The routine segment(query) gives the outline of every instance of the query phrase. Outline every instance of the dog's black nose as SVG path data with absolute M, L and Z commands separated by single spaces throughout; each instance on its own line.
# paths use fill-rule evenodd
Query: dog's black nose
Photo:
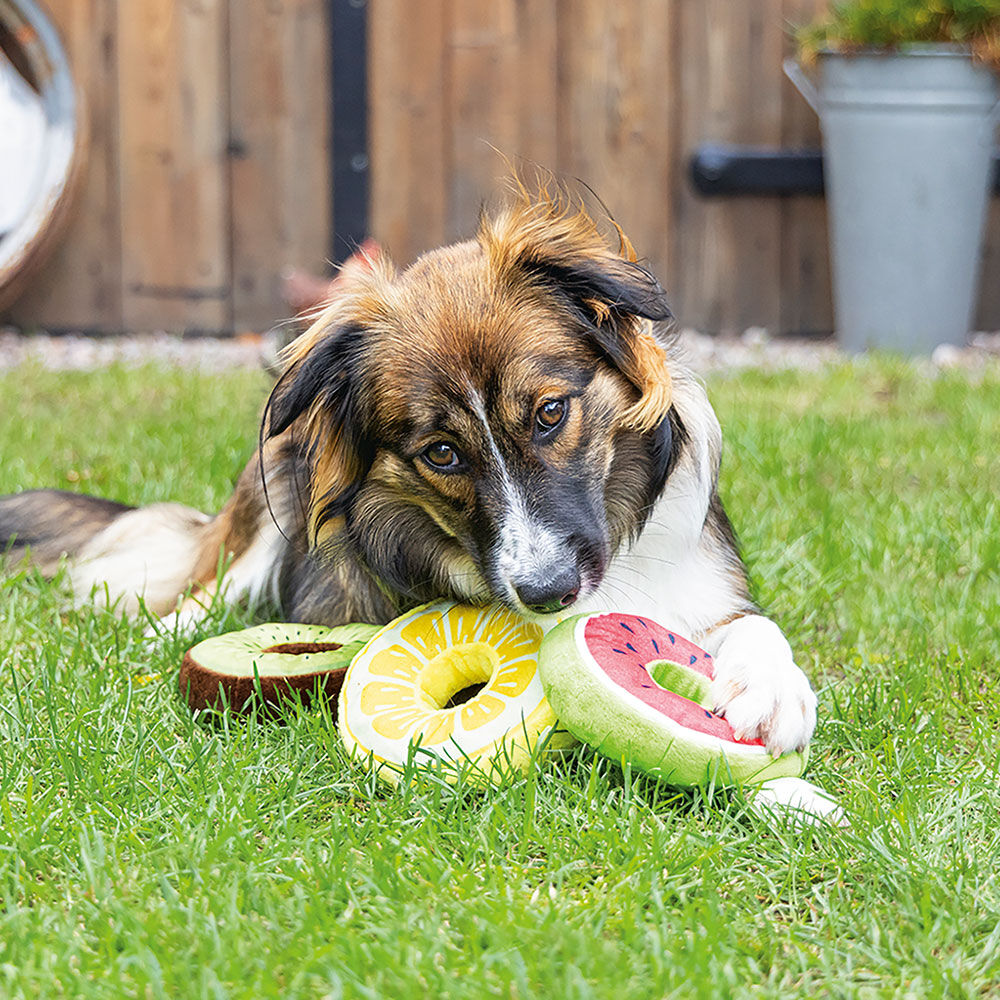
M 541 584 L 531 581 L 515 584 L 515 589 L 519 599 L 530 610 L 536 613 L 545 614 L 557 612 L 573 604 L 579 594 L 580 584 L 579 572 L 574 566 L 561 571 Z

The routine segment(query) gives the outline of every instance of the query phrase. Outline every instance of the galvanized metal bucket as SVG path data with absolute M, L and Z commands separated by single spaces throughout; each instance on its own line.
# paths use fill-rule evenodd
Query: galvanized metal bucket
M 912 354 L 927 353 L 941 343 L 963 344 L 972 324 L 980 267 L 980 255 L 991 177 L 991 156 L 1000 103 L 1000 82 L 990 70 L 973 63 L 967 52 L 956 46 L 915 46 L 900 54 L 821 54 L 818 88 L 791 59 L 784 64 L 786 73 L 820 117 L 823 135 L 825 180 L 828 203 L 836 321 L 841 345 L 853 353 L 875 347 Z

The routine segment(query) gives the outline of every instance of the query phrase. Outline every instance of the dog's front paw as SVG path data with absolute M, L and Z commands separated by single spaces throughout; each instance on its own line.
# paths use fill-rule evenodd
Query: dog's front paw
M 761 739 L 770 753 L 779 754 L 804 748 L 811 738 L 816 722 L 816 697 L 805 675 L 794 662 L 789 644 L 777 626 L 767 618 L 755 615 L 740 619 L 725 627 L 725 633 L 714 657 L 716 674 L 711 693 L 718 713 L 725 716 L 738 739 Z

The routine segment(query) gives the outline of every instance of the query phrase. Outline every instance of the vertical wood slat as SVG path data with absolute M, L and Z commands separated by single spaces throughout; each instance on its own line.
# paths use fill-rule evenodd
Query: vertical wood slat
M 562 0 L 559 9 L 561 24 L 559 119 L 559 172 L 565 176 L 581 178 L 592 187 L 633 242 L 641 258 L 645 259 L 671 292 L 668 270 L 672 256 L 669 243 L 673 225 L 670 189 L 676 182 L 676 106 L 673 99 L 677 25 L 675 0 L 639 0 L 626 4 L 579 4 L 572 0 Z
M 558 54 L 563 37 L 559 25 L 557 4 L 553 2 L 540 3 L 535 0 L 516 0 L 516 30 L 517 132 L 517 146 L 511 151 L 518 160 L 552 169 L 558 166 Z
M 557 114 L 557 31 L 554 5 L 521 0 L 451 0 L 446 119 L 449 138 L 449 168 L 447 239 L 467 238 L 475 226 L 480 206 L 502 187 L 511 166 L 518 168 L 530 163 L 555 168 L 557 151 L 555 123 Z
M 680 0 L 682 61 L 678 99 L 681 105 L 681 156 L 684 160 L 698 144 L 707 141 L 779 146 L 781 139 L 782 49 L 780 0 L 764 0 L 751 4 L 734 4 L 726 0 Z M 780 322 L 780 297 L 781 207 L 775 198 L 700 200 L 685 182 L 675 185 L 678 255 L 672 278 L 681 294 L 677 310 L 682 323 L 713 331 L 737 333 L 752 325 L 777 330 Z
M 80 182 L 62 241 L 33 277 L 28 288 L 10 310 L 10 319 L 17 325 L 50 329 L 98 329 L 114 331 L 122 329 L 121 284 L 120 211 L 118 192 L 118 94 L 116 74 L 117 43 L 115 14 L 116 0 L 67 0 L 49 5 L 52 19 L 63 40 L 74 76 L 88 138 Z
M 121 188 L 124 325 L 130 329 L 186 329 L 223 330 L 231 328 L 228 170 L 226 162 L 228 94 L 226 0 L 131 0 L 118 4 L 119 47 L 119 88 L 121 95 Z
M 281 273 L 290 266 L 323 274 L 330 251 L 330 99 L 328 39 L 325 16 L 326 0 L 229 0 L 229 167 L 232 256 L 232 313 L 235 330 L 266 329 L 285 316 L 281 292 Z
M 453 240 L 469 236 L 485 193 L 496 189 L 498 178 L 504 173 L 504 163 L 491 146 L 509 156 L 517 147 L 519 100 L 517 75 L 516 10 L 514 0 L 452 0 L 450 7 L 450 33 L 447 57 L 447 103 L 449 174 L 447 201 L 446 239 Z
M 369 65 L 372 233 L 399 263 L 410 262 L 418 253 L 445 241 L 448 209 L 447 147 L 448 139 L 445 120 L 447 71 L 446 54 L 449 5 L 447 0 L 370 0 L 369 25 Z

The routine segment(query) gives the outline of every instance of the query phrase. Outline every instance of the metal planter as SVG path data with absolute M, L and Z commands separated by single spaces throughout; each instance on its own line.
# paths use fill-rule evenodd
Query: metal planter
M 1000 85 L 994 73 L 976 64 L 960 46 L 915 46 L 899 53 L 821 54 L 818 87 L 792 62 L 786 63 L 786 72 L 819 115 L 823 134 L 836 321 L 842 347 L 854 353 L 873 347 L 915 354 L 930 352 L 937 344 L 964 344 L 973 319 L 980 267 L 980 254 L 990 184 Z

